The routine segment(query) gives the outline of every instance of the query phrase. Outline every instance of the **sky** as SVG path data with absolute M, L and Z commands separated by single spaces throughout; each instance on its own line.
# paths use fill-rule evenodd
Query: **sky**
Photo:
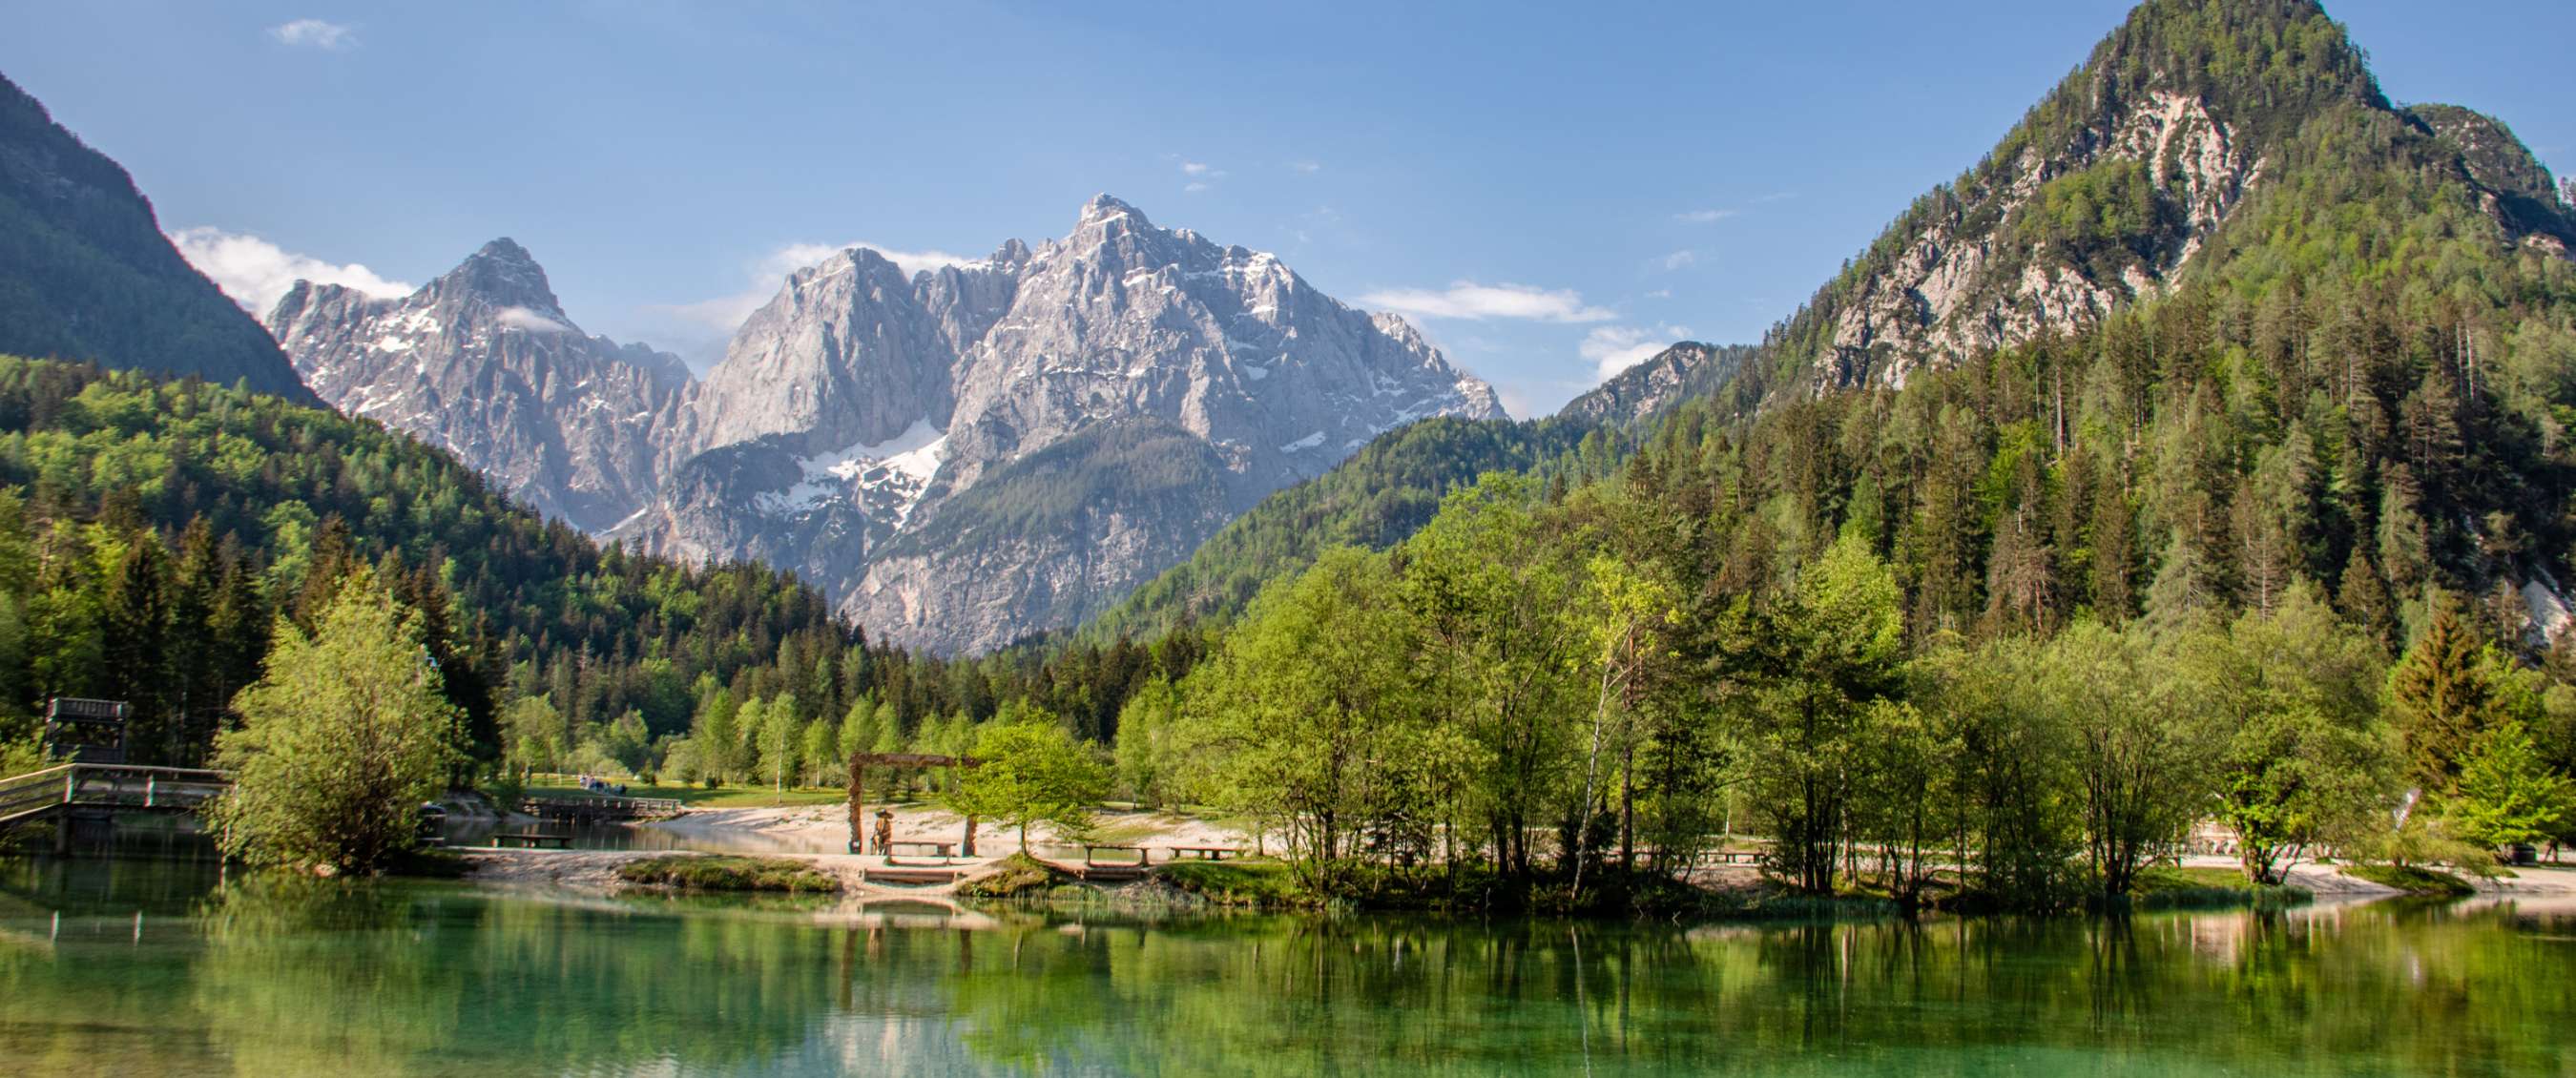
M 729 330 L 795 267 L 860 242 L 916 267 L 1067 233 L 1090 195 L 1115 193 L 1161 224 L 1277 254 L 1316 287 L 1349 303 L 1404 313 L 1455 361 L 1494 382 L 1515 415 L 1541 414 L 1674 339 L 1751 342 L 1803 300 L 1916 196 L 1971 164 L 2126 14 L 2118 0 L 1628 5 L 1399 4 L 631 2 L 327 4 L 10 0 L 0 70 L 48 105 L 58 120 L 128 168 L 189 256 L 238 297 L 270 300 L 299 276 L 394 292 L 437 277 L 494 236 L 516 237 L 544 264 L 567 314 L 585 330 L 677 351 L 701 368 L 719 358 Z M 2565 0 L 2353 0 L 2328 6 L 2366 50 L 2392 99 L 2466 105 L 2503 118 L 2557 172 L 2576 164 L 2576 69 L 2564 52 L 2576 19 Z

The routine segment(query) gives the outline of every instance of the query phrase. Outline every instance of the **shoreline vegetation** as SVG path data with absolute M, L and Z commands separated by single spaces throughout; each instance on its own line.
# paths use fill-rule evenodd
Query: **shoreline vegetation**
M 1749 865 L 1704 872 L 1685 882 L 1653 874 L 1598 878 L 1589 903 L 1547 891 L 1502 903 L 1490 873 L 1353 871 L 1367 885 L 1329 895 L 1310 888 L 1290 862 L 1262 856 L 1224 861 L 1158 859 L 1142 876 L 1086 881 L 1080 851 L 1057 846 L 1053 834 L 1040 834 L 1034 855 L 1011 849 L 979 860 L 900 857 L 904 865 L 951 864 L 961 872 L 952 885 L 890 884 L 866 878 L 887 863 L 880 857 L 791 851 L 756 855 L 679 850 L 464 850 L 454 855 L 469 866 L 468 882 L 607 893 L 838 895 L 863 900 L 923 899 L 980 904 L 1343 914 L 1513 915 L 1696 922 L 1978 916 L 2024 912 L 2025 905 L 1952 889 L 1908 908 L 1866 876 L 1827 895 L 1810 895 Z M 2283 884 L 2255 884 L 2239 870 L 2200 857 L 2197 864 L 2149 866 L 2125 901 L 2086 903 L 2065 913 L 2296 907 L 2314 902 L 2480 894 L 2576 895 L 2576 868 L 2545 867 L 2479 887 L 2433 869 L 2303 863 L 2285 871 Z M 704 840 L 756 841 L 833 830 L 837 810 L 790 808 L 700 810 L 650 827 Z M 907 806 L 900 835 L 923 836 L 949 831 L 956 820 L 924 806 Z M 1133 819 L 1121 818 L 1129 840 L 1159 839 Z

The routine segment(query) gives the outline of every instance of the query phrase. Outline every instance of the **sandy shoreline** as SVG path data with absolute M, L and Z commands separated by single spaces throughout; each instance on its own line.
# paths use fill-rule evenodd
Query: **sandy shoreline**
M 810 853 L 845 850 L 849 835 L 846 807 L 839 805 L 695 809 L 673 818 L 643 825 L 685 836 L 742 839 L 747 850 L 769 844 Z M 1189 817 L 1166 813 L 1130 811 L 1101 813 L 1096 817 L 1095 840 L 1109 844 L 1157 847 L 1224 846 L 1252 849 L 1254 845 L 1244 833 Z M 894 842 L 935 841 L 962 845 L 966 825 L 962 816 L 934 805 L 900 805 L 891 807 Z M 1019 833 L 983 822 L 975 835 L 978 852 L 989 855 L 1017 850 Z M 1055 830 L 1042 824 L 1030 829 L 1029 842 L 1034 848 L 1059 845 Z
M 840 805 L 699 809 L 641 826 L 696 840 L 714 840 L 743 854 L 784 857 L 806 862 L 841 879 L 849 894 L 867 896 L 939 896 L 953 892 L 954 884 L 906 886 L 868 882 L 862 873 L 885 866 L 885 858 L 844 853 L 849 834 L 846 808 Z M 627 889 L 615 874 L 619 865 L 676 850 L 474 850 L 459 851 L 473 864 L 472 881 L 518 887 L 548 887 L 602 894 Z M 1170 859 L 1169 847 L 1220 846 L 1251 850 L 1254 844 L 1240 831 L 1190 817 L 1166 813 L 1131 811 L 1101 814 L 1095 828 L 1096 842 L 1156 848 L 1157 864 Z M 2514 875 L 2470 880 L 2483 900 L 2576 900 L 2576 865 L 2514 868 Z M 2303 862 L 2291 868 L 2286 882 L 2309 890 L 2321 901 L 2360 901 L 2397 895 L 2397 890 L 2343 873 L 2339 866 Z M 933 805 L 893 806 L 892 834 L 895 842 L 962 842 L 964 818 Z M 978 828 L 976 857 L 950 860 L 970 878 L 999 858 L 1019 850 L 1019 835 L 986 825 Z M 1064 853 L 1050 827 L 1032 827 L 1029 844 L 1042 857 Z M 2192 857 L 2184 862 L 2191 867 L 2236 867 L 2232 858 Z M 1750 868 L 1721 874 L 1725 886 L 1752 882 L 1758 875 Z
M 866 879 L 866 872 L 887 867 L 887 858 L 845 853 L 849 834 L 846 807 L 838 805 L 699 809 L 637 826 L 726 847 L 728 853 L 796 859 L 838 877 L 849 894 L 884 896 L 940 896 L 954 892 L 955 884 L 891 885 Z M 477 848 L 457 851 L 471 863 L 470 881 L 514 887 L 548 887 L 600 895 L 632 889 L 615 875 L 622 864 L 688 850 L 562 850 Z M 1112 812 L 1098 816 L 1095 840 L 1106 844 L 1154 847 L 1157 863 L 1169 860 L 1171 846 L 1253 848 L 1242 833 L 1187 817 L 1152 812 Z M 895 842 L 943 842 L 962 847 L 966 821 L 955 813 L 934 806 L 906 805 L 892 808 L 891 833 Z M 960 882 L 972 878 L 1021 846 L 1019 833 L 983 825 L 976 835 L 977 858 L 954 857 L 945 865 L 961 870 Z M 1058 836 L 1046 825 L 1031 827 L 1028 841 L 1034 854 L 1063 865 L 1080 857 L 1058 846 Z M 904 865 L 938 864 L 936 858 L 902 857 Z

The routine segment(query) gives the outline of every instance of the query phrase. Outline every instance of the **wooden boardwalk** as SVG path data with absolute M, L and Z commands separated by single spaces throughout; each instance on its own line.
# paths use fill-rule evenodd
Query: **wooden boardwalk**
M 120 813 L 191 813 L 231 787 L 229 776 L 219 771 L 97 763 L 69 763 L 0 780 L 0 836 L 29 825 L 49 822 L 57 824 L 57 849 L 68 843 L 71 822 L 89 819 L 107 820 Z
M 519 803 L 519 811 L 544 823 L 577 825 L 632 822 L 679 815 L 685 807 L 680 800 L 603 795 L 577 797 L 526 797 Z

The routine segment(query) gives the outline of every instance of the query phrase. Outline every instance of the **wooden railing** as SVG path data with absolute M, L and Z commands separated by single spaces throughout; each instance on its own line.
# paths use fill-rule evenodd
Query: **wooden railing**
M 522 813 L 544 820 L 576 823 L 629 821 L 677 815 L 685 808 L 684 803 L 675 799 L 638 798 L 619 796 L 587 796 L 581 797 L 531 796 L 523 799 L 518 808 Z
M 0 831 L 45 817 L 64 807 L 128 808 L 149 811 L 190 811 L 230 788 L 230 778 L 214 770 L 82 763 L 71 763 L 0 780 Z

